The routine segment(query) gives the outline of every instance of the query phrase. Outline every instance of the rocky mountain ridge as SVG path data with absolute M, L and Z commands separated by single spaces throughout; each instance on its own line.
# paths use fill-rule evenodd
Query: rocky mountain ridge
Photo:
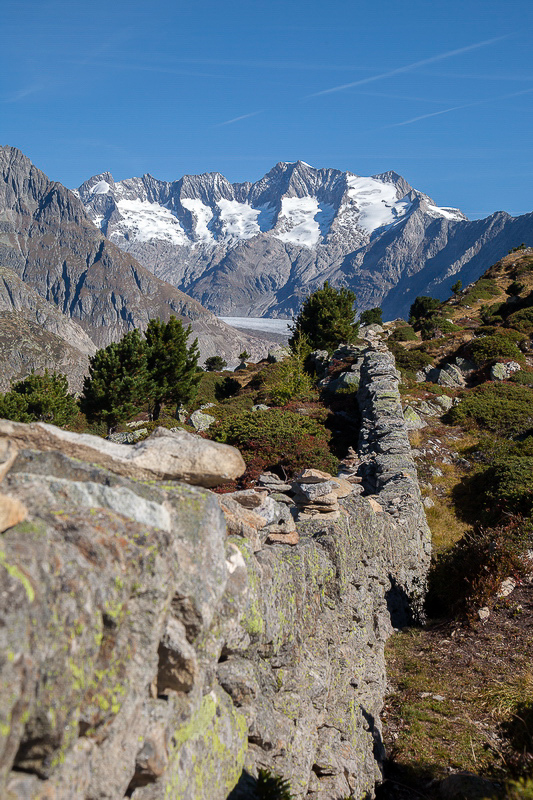
M 118 339 L 132 327 L 145 328 L 150 318 L 157 317 L 167 320 L 172 314 L 192 325 L 193 335 L 198 336 L 202 358 L 217 354 L 235 362 L 240 351 L 246 349 L 258 356 L 265 354 L 267 347 L 263 341 L 236 331 L 221 321 L 197 302 L 143 268 L 134 258 L 109 241 L 87 216 L 83 205 L 75 195 L 59 183 L 51 181 L 16 148 L 2 147 L 0 151 L 0 264 L 3 281 L 0 304 L 3 311 L 18 312 L 23 308 L 35 314 L 38 324 L 76 347 L 83 338 L 82 350 L 90 347 L 87 339 L 100 348 Z M 58 311 L 66 319 L 62 324 Z
M 191 295 L 218 314 L 230 316 L 293 316 L 304 297 L 328 280 L 335 285 L 344 285 L 356 290 L 360 309 L 381 305 L 386 318 L 406 316 L 412 299 L 419 293 L 447 297 L 451 284 L 460 277 L 466 285 L 519 241 L 533 234 L 533 214 L 513 218 L 501 211 L 483 220 L 470 221 L 457 209 L 437 206 L 429 196 L 413 188 L 393 170 L 367 178 L 333 169 L 316 169 L 300 161 L 278 164 L 259 181 L 232 184 L 220 173 L 208 173 L 168 182 L 147 175 L 115 182 L 109 171 L 92 177 L 76 190 L 93 222 L 119 247 L 135 255 L 146 268 Z

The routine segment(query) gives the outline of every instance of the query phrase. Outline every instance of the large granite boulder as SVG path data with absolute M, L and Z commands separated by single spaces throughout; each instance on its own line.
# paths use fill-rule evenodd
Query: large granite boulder
M 34 423 L 27 425 L 0 419 L 0 439 L 8 438 L 18 446 L 42 450 L 58 450 L 72 457 L 92 462 L 124 476 L 147 480 L 183 480 L 191 484 L 209 487 L 232 480 L 243 474 L 245 467 L 241 454 L 236 448 L 197 437 L 183 430 L 176 429 L 172 431 L 159 427 L 145 440 L 132 446 L 107 441 L 91 435 L 74 433 L 43 423 Z

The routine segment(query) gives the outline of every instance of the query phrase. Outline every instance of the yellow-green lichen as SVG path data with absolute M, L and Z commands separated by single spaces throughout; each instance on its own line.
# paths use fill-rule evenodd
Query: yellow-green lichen
M 35 596 L 35 592 L 29 579 L 16 565 L 10 564 L 6 561 L 6 555 L 4 551 L 0 551 L 0 563 L 12 578 L 19 581 L 22 585 L 26 593 L 29 602 L 33 603 Z

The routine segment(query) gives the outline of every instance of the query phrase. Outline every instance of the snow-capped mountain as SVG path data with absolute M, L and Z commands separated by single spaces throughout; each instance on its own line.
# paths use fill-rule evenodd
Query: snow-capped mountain
M 457 208 L 439 207 L 427 195 L 412 188 L 402 177 L 392 171 L 367 178 L 333 169 L 316 169 L 300 161 L 278 164 L 258 182 L 232 184 L 218 172 L 184 177 L 174 182 L 159 181 L 150 175 L 115 182 L 109 172 L 92 177 L 77 190 L 91 219 L 114 244 L 134 255 L 143 265 L 220 315 L 251 316 L 289 316 L 297 310 L 303 298 L 327 279 L 336 285 L 348 285 L 357 292 L 360 309 L 382 304 L 388 317 L 404 314 L 416 293 L 447 294 L 450 284 L 459 277 L 468 283 L 515 243 L 513 231 L 501 238 L 501 230 L 512 218 L 502 212 L 482 221 L 471 222 Z M 486 247 L 495 239 L 503 239 L 491 247 Z

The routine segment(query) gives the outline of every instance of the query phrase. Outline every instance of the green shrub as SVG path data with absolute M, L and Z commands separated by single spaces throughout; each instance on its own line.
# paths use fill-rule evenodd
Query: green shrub
M 500 336 L 505 338 L 518 344 L 524 342 L 526 338 L 523 333 L 511 328 L 503 327 L 489 324 L 478 327 L 474 332 L 476 337 L 487 336 Z
M 510 358 L 520 363 L 524 363 L 524 356 L 515 343 L 508 337 L 497 334 L 496 335 L 484 336 L 476 338 L 469 342 L 466 348 L 468 355 L 476 364 L 480 366 L 489 361 L 499 358 Z
M 410 307 L 409 318 L 409 323 L 415 325 L 425 318 L 433 314 L 441 304 L 439 300 L 428 296 L 418 296 Z
M 268 770 L 260 769 L 259 770 L 256 786 L 256 796 L 257 800 L 292 800 L 292 796 L 289 782 L 281 777 L 273 774 Z
M 55 372 L 51 374 L 46 369 L 43 375 L 32 374 L 26 378 L 13 384 L 10 391 L 0 396 L 0 417 L 26 423 L 37 421 L 43 421 L 59 426 L 65 426 L 73 423 L 77 418 L 79 411 L 74 395 L 68 393 L 68 382 L 66 376 Z
M 227 366 L 227 362 L 219 355 L 215 355 L 210 357 L 205 360 L 205 369 L 210 372 L 221 371 Z
M 352 343 L 358 336 L 358 323 L 354 323 L 356 295 L 344 286 L 339 289 L 333 287 L 326 281 L 323 288 L 317 290 L 306 299 L 291 328 L 292 334 L 289 343 L 293 351 L 304 337 L 310 349 L 326 349 L 330 353 L 342 342 Z
M 492 279 L 480 278 L 471 288 L 467 289 L 460 302 L 461 305 L 470 304 L 478 300 L 488 300 L 501 293 L 497 283 Z
M 461 330 L 461 328 L 453 323 L 448 319 L 437 315 L 429 317 L 423 321 L 420 328 L 422 339 L 427 340 L 440 336 L 452 333 Z
M 522 282 L 517 281 L 513 281 L 507 288 L 506 292 L 509 296 L 516 297 L 520 295 L 524 291 L 526 287 Z
M 483 474 L 483 496 L 486 506 L 496 513 L 505 512 L 530 516 L 533 510 L 533 457 L 516 454 L 505 456 L 496 460 Z
M 533 258 L 522 258 L 516 265 L 511 272 L 511 277 L 517 279 L 533 271 Z
M 394 354 L 397 368 L 403 373 L 409 377 L 414 377 L 416 372 L 433 363 L 433 359 L 429 354 L 425 353 L 418 349 L 407 350 L 398 344 L 392 343 L 390 349 Z
M 500 302 L 484 306 L 480 312 L 480 317 L 484 324 L 489 325 L 493 325 L 503 321 L 503 317 L 501 313 L 506 304 L 503 302 Z
M 383 321 L 382 318 L 382 311 L 380 307 L 376 307 L 371 309 L 366 310 L 361 313 L 359 321 L 361 325 L 367 325 L 376 324 L 381 325 Z
M 495 597 L 502 581 L 508 576 L 523 577 L 528 571 L 528 562 L 524 557 L 529 545 L 529 530 L 522 520 L 516 518 L 494 528 L 477 527 L 463 536 L 450 550 L 433 563 L 430 571 L 429 582 L 430 587 L 427 599 L 427 610 L 433 616 L 448 616 L 452 613 L 465 612 L 475 615 L 477 609 L 490 603 Z
M 533 391 L 526 387 L 510 383 L 494 383 L 490 382 L 477 387 L 466 394 L 458 405 L 451 409 L 449 413 L 450 420 L 456 424 L 466 424 L 470 422 L 475 422 L 481 427 L 504 436 L 511 436 L 525 433 L 533 426 Z
M 332 473 L 337 467 L 337 460 L 331 453 L 329 448 L 331 433 L 326 427 L 315 419 L 286 410 L 272 409 L 268 411 L 245 412 L 221 421 L 209 431 L 212 439 L 239 447 L 247 466 L 247 478 L 255 478 L 266 469 L 274 469 L 283 474 L 289 476 L 307 467 L 316 467 Z
M 513 383 L 533 388 L 533 370 L 521 370 L 513 373 L 510 379 Z
M 276 371 L 278 377 L 276 382 L 272 382 L 268 391 L 270 401 L 276 405 L 284 405 L 292 400 L 299 399 L 303 401 L 313 399 L 316 395 L 311 377 L 304 369 L 305 358 L 308 354 L 308 348 L 298 339 L 294 344 L 294 351 L 290 357 L 280 362 Z
M 517 311 L 513 313 L 508 317 L 507 324 L 519 331 L 525 334 L 533 334 L 533 307 L 529 307 Z
M 409 325 L 405 325 L 398 328 L 391 334 L 388 340 L 389 341 L 405 342 L 408 341 L 416 341 L 418 337 L 417 337 L 413 327 Z

